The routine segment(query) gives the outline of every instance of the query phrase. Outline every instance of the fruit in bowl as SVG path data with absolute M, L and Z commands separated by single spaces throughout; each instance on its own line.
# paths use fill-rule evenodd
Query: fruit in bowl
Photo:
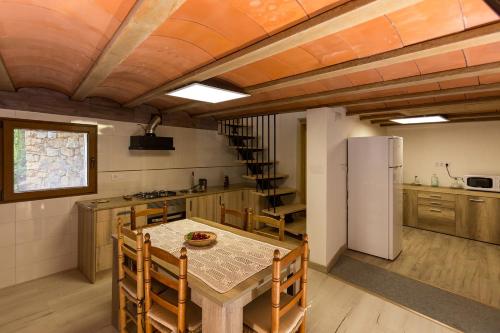
M 190 232 L 184 236 L 185 241 L 190 245 L 197 246 L 206 246 L 210 245 L 216 241 L 217 237 L 216 233 L 205 231 L 193 231 L 195 232 Z

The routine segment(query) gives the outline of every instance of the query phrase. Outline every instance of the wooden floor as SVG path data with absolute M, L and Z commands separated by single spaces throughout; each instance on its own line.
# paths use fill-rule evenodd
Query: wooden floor
M 500 309 L 500 246 L 479 242 L 404 226 L 403 250 L 399 257 L 393 262 L 358 252 L 348 250 L 347 255 L 359 260 L 375 265 L 431 285 Z
M 89 284 L 78 271 L 73 270 L 0 290 L 0 332 L 35 333 L 49 332 L 94 333 L 117 332 L 110 326 L 111 288 L 111 272 L 100 275 L 96 284 Z M 406 333 L 435 332 L 456 332 L 456 331 L 338 280 L 331 276 L 309 269 L 309 307 L 308 332 L 320 333 L 341 332 L 361 333 L 376 332 Z

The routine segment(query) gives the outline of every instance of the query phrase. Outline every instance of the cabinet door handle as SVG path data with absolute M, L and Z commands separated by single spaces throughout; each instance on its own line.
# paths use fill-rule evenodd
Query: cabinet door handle
M 430 211 L 435 212 L 443 212 L 441 210 L 432 208 L 431 207 Z
M 469 198 L 469 201 L 477 203 L 484 203 L 485 201 L 481 199 L 477 199 Z
M 441 198 L 441 196 L 439 195 L 430 195 L 431 198 Z

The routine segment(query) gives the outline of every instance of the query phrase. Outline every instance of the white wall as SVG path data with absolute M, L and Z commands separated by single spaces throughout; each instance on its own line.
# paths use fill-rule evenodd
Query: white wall
M 311 261 L 323 266 L 327 266 L 337 253 L 347 242 L 347 199 L 346 182 L 347 160 L 347 137 L 385 135 L 385 130 L 361 121 L 356 117 L 345 117 L 345 110 L 341 108 L 320 108 L 307 111 L 307 232 L 310 238 L 311 256 Z
M 284 173 L 290 176 L 282 182 L 282 187 L 288 187 L 297 189 L 300 185 L 298 163 L 300 158 L 299 151 L 300 138 L 299 125 L 299 119 L 306 119 L 306 112 L 297 112 L 293 113 L 288 113 L 277 115 L 277 150 L 277 159 L 279 162 L 277 169 L 280 173 Z M 298 194 L 294 197 L 299 200 L 299 196 Z
M 413 182 L 415 176 L 419 176 L 420 181 L 424 184 L 430 184 L 432 174 L 437 173 L 441 186 L 449 186 L 451 182 L 444 167 L 435 166 L 437 161 L 449 162 L 452 175 L 477 174 L 500 175 L 500 122 L 482 122 L 458 123 L 391 127 L 387 130 L 389 135 L 395 135 L 404 137 L 404 182 L 409 183 Z
M 6 117 L 64 122 L 79 121 L 99 125 L 98 146 L 98 195 L 32 201 L 9 204 L 0 204 L 0 288 L 77 267 L 77 219 L 75 201 L 99 197 L 106 197 L 164 188 L 178 190 L 189 186 L 191 171 L 195 171 L 195 178 L 203 177 L 208 179 L 208 185 L 222 185 L 224 175 L 229 175 L 231 183 L 240 183 L 244 168 L 235 163 L 236 155 L 227 148 L 225 139 L 214 131 L 160 126 L 157 133 L 166 136 L 173 136 L 176 150 L 172 152 L 154 152 L 150 151 L 132 152 L 128 150 L 129 136 L 142 134 L 137 124 L 96 119 L 85 119 L 20 111 L 0 109 L 0 117 Z

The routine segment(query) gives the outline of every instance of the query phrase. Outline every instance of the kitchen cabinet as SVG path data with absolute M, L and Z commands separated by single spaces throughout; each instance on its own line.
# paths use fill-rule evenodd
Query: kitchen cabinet
M 427 230 L 439 232 L 485 242 L 500 244 L 500 194 L 492 192 L 479 192 L 460 189 L 438 188 L 423 186 L 404 186 L 403 224 L 409 226 Z
M 457 235 L 459 236 L 478 240 L 493 243 L 500 244 L 500 199 L 478 196 L 464 196 L 459 197 L 458 201 L 457 224 Z
M 456 231 L 455 214 L 455 210 L 448 208 L 438 208 L 430 206 L 422 205 L 418 205 L 418 227 L 424 229 L 448 234 L 455 235 Z
M 417 226 L 417 191 L 409 190 L 403 190 L 403 225 L 415 227 Z
M 242 190 L 229 191 L 211 195 L 206 195 L 187 199 L 186 204 L 187 206 L 186 217 L 199 217 L 215 221 L 220 222 L 220 216 L 221 212 L 220 205 L 224 204 L 226 208 L 243 212 L 247 208 L 249 208 L 249 199 L 251 190 L 244 189 Z M 242 222 L 235 217 L 229 215 L 226 221 L 231 224 L 234 224 L 239 226 L 243 226 Z
M 130 206 L 101 210 L 96 210 L 79 207 L 78 228 L 78 266 L 80 270 L 91 282 L 95 282 L 95 277 L 98 272 L 112 268 L 112 260 L 113 256 L 112 249 L 112 235 L 116 233 L 118 221 L 121 218 L 125 226 L 130 226 Z M 141 226 L 146 224 L 146 217 L 139 217 L 137 220 L 137 226 Z M 134 207 L 138 210 L 142 210 L 146 209 L 147 205 L 138 205 Z
M 215 221 L 220 222 L 220 216 L 221 212 L 220 205 L 224 204 L 226 208 L 243 212 L 247 209 L 253 209 L 254 212 L 260 212 L 263 205 L 263 198 L 254 194 L 254 190 L 248 189 L 244 189 L 238 190 L 224 192 L 213 195 L 208 195 L 191 198 L 188 198 L 186 202 L 186 217 L 199 217 Z M 225 222 L 241 227 L 243 226 L 243 222 L 235 216 L 228 215 Z
M 217 194 L 212 194 L 210 195 L 205 195 L 186 199 L 186 217 L 190 218 L 191 217 L 198 217 L 203 218 L 214 221 L 216 217 L 216 211 L 215 213 L 216 206 Z
M 95 242 L 96 246 L 96 272 L 98 272 L 112 268 L 112 235 L 116 233 L 119 217 L 125 226 L 130 226 L 130 207 L 124 207 L 122 208 L 117 208 L 108 210 L 96 211 L 96 238 Z M 138 217 L 136 221 L 138 227 L 148 224 L 145 217 Z M 139 205 L 134 207 L 139 211 L 147 209 L 147 205 Z
M 454 235 L 456 234 L 455 205 L 456 197 L 454 194 L 419 191 L 417 193 L 417 227 L 428 230 Z

